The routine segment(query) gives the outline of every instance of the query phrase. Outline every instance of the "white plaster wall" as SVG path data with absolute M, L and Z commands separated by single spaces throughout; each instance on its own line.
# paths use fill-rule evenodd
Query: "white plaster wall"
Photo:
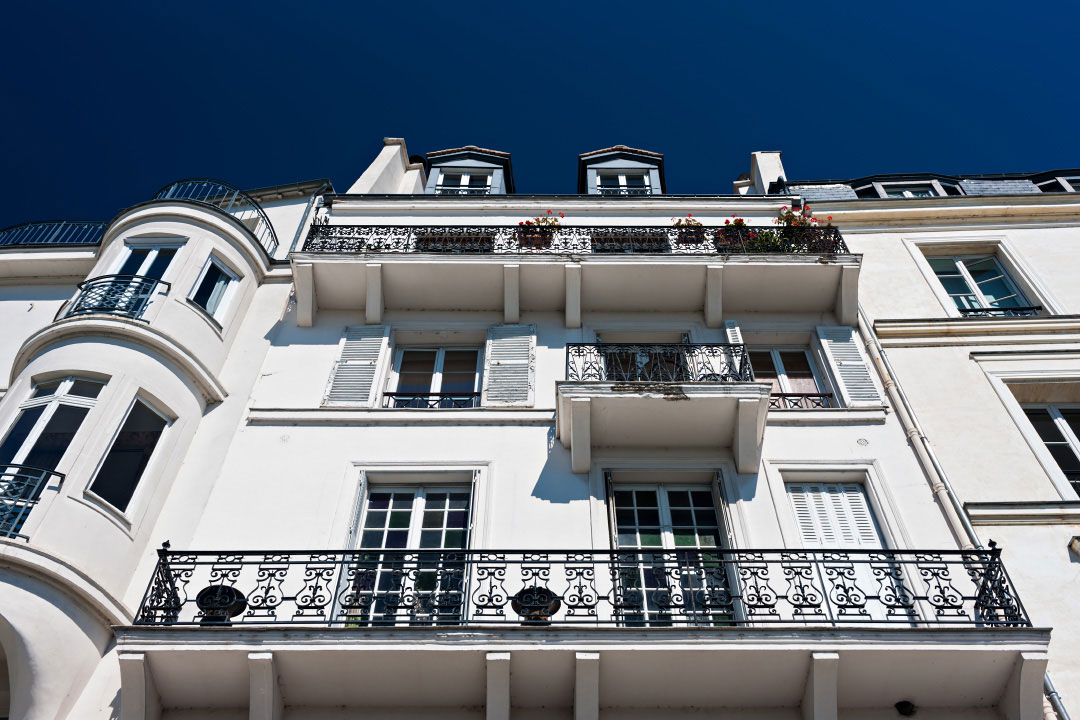
M 74 283 L 56 284 L 5 284 L 0 284 L 0 330 L 4 336 L 0 346 L 0 398 L 7 387 L 11 376 L 12 363 L 22 341 L 53 321 L 60 308 L 74 293 L 76 289 Z
M 279 258 L 285 258 L 290 250 L 297 231 L 304 219 L 308 206 L 309 198 L 305 197 L 273 202 L 259 203 L 266 214 L 274 228 L 278 241 L 278 248 L 272 257 Z

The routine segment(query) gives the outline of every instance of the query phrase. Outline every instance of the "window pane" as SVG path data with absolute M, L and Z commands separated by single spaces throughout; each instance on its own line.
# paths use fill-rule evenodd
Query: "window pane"
M 55 470 L 84 418 L 88 412 L 88 408 L 65 405 L 60 405 L 49 420 L 44 430 L 34 443 L 33 447 L 26 457 L 22 464 Z
M 781 358 L 792 392 L 797 393 L 815 393 L 819 391 L 806 351 L 785 351 L 780 353 Z
M 90 489 L 115 507 L 122 511 L 126 509 L 165 426 L 167 421 L 137 399 L 107 455 L 101 468 Z
M 122 275 L 137 275 L 143 263 L 148 256 L 150 251 L 146 249 L 135 248 L 130 250 L 129 255 L 120 269 L 117 274 Z
M 1074 435 L 1080 438 L 1080 409 L 1060 409 L 1061 414 L 1072 431 Z
M 462 174 L 440 174 L 440 185 L 448 187 L 460 187 L 462 179 Z
M 437 352 L 432 350 L 407 350 L 403 352 L 399 373 L 397 392 L 422 394 L 430 392 L 435 365 Z
M 644 175 L 636 174 L 631 175 L 626 175 L 626 182 L 628 187 L 635 188 L 644 188 L 646 185 L 646 179 Z
M 460 392 L 474 392 L 478 350 L 446 350 L 444 358 L 441 392 L 445 393 Z
M 598 179 L 600 187 L 609 188 L 616 188 L 620 185 L 618 175 L 600 175 Z
M 750 351 L 750 357 L 751 365 L 753 369 L 756 381 L 767 381 L 771 383 L 772 387 L 770 392 L 774 394 L 781 392 L 777 373 L 773 361 L 771 352 L 765 351 Z
M 171 261 L 176 252 L 176 248 L 164 248 L 159 249 L 155 258 L 145 273 L 145 276 L 160 280 L 163 276 Z
M 39 406 L 21 411 L 7 436 L 0 446 L 0 466 L 10 463 L 26 439 L 31 430 L 40 417 L 46 406 Z
M 474 174 L 476 173 L 470 175 L 469 183 L 469 187 L 474 188 L 480 188 L 487 187 L 490 176 L 486 174 Z
M 105 384 L 97 381 L 77 379 L 73 382 L 68 394 L 88 398 L 97 398 Z
M 1024 411 L 1029 420 L 1041 439 L 1045 442 L 1064 442 L 1064 438 L 1061 434 L 1055 422 L 1046 409 L 1039 408 L 1027 408 Z
M 211 263 L 206 272 L 192 300 L 212 315 L 216 313 L 231 278 L 215 263 Z
M 55 380 L 38 384 L 35 388 L 32 398 L 39 398 L 54 395 L 62 382 L 62 380 Z

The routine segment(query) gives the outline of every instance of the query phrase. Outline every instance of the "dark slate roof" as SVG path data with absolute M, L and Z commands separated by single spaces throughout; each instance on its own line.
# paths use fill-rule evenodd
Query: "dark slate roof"
M 855 191 L 850 186 L 842 184 L 832 184 L 830 185 L 788 185 L 788 192 L 800 194 L 806 201 L 832 200 L 842 200 L 857 199 Z
M 967 195 L 1000 195 L 1035 194 L 1040 192 L 1039 188 L 1030 180 L 994 180 L 966 179 L 959 182 Z

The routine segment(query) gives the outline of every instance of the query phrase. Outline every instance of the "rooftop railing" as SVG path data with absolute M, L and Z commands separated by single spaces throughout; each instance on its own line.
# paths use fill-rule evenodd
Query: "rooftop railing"
M 644 253 L 707 254 L 845 254 L 849 251 L 836 227 L 669 226 L 665 227 L 615 226 L 387 226 L 312 224 L 303 248 L 304 252 L 351 253 L 533 254 L 627 254 Z
M 50 481 L 55 480 L 59 486 L 63 483 L 64 475 L 47 469 L 21 465 L 0 466 L 0 537 L 25 539 L 28 537 L 20 532 L 27 517 L 37 503 L 42 492 Z
M 746 345 L 672 343 L 668 344 L 646 343 L 631 344 L 613 343 L 567 343 L 566 379 L 571 382 L 666 383 L 703 383 L 752 382 L 754 377 Z
M 127 275 L 107 275 L 84 281 L 78 285 L 80 292 L 64 314 L 65 318 L 82 315 L 95 314 L 117 315 L 140 320 L 159 284 L 169 289 L 170 283 L 153 278 Z
M 46 222 L 33 222 L 16 225 L 0 230 L 0 247 L 32 247 L 66 245 L 97 245 L 101 242 L 107 223 L 103 222 L 63 221 L 50 221 Z
M 175 182 L 163 188 L 154 196 L 154 200 L 166 200 L 175 199 L 198 203 L 215 208 L 237 219 L 249 229 L 267 253 L 272 256 L 278 246 L 278 240 L 272 224 L 260 205 L 248 194 L 236 187 L 220 181 L 209 179 L 189 179 Z
M 401 550 L 186 552 L 169 550 L 166 543 L 134 621 L 141 625 L 307 625 L 361 628 L 376 626 L 590 625 L 631 627 L 702 626 L 756 627 L 777 624 L 911 628 L 938 625 L 979 627 L 1030 626 L 1030 621 L 1003 566 L 999 550 L 868 550 L 864 549 L 734 550 L 711 548 L 588 550 Z

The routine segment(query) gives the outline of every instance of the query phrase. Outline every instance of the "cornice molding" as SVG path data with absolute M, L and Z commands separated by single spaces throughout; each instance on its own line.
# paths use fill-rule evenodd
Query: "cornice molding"
M 885 347 L 907 346 L 988 345 L 997 344 L 1057 344 L 1080 343 L 1080 316 L 1076 315 L 1009 318 L 962 318 L 878 319 L 873 322 L 875 333 Z
M 1023 501 L 1019 502 L 979 502 L 965 503 L 965 509 L 973 524 L 978 525 L 1044 525 L 1059 524 L 1080 526 L 1080 501 Z

